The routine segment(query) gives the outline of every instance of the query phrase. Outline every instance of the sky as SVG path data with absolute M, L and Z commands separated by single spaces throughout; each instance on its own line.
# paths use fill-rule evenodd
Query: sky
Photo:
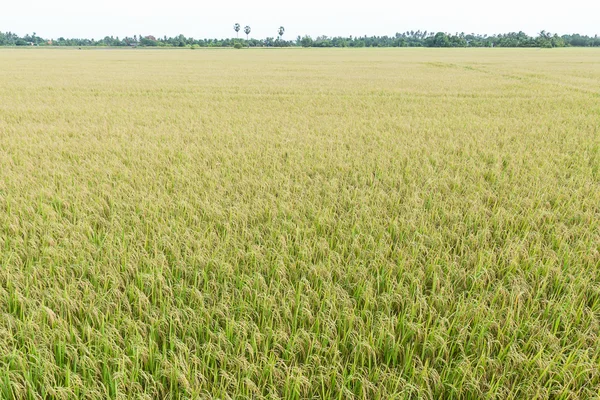
M 28 0 L 25 7 L 20 1 L 0 0 L 0 31 L 11 31 L 21 35 L 34 32 L 43 38 L 80 37 L 99 39 L 108 36 L 153 35 L 157 37 L 183 35 L 198 38 L 222 38 L 235 36 L 233 23 L 252 27 L 251 38 L 276 37 L 279 25 L 286 28 L 285 39 L 295 39 L 297 35 L 332 36 L 392 35 L 412 30 L 495 34 L 521 30 L 532 36 L 543 30 L 560 34 L 577 33 L 600 36 L 600 0 L 576 0 L 569 2 L 553 0 L 504 0 L 500 1 L 448 0 L 371 0 L 367 1 L 345 0 L 310 0 L 296 1 L 256 0 L 252 1 L 228 0 L 222 1 L 180 0 L 171 2 L 163 0 L 101 0 L 97 1 L 79 0 Z

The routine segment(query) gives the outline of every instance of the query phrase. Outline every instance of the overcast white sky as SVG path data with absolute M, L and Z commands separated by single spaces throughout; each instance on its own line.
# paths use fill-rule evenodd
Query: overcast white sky
M 137 35 L 172 36 L 182 34 L 199 38 L 219 38 L 235 36 L 232 26 L 235 22 L 252 27 L 251 37 L 276 36 L 277 29 L 281 24 L 287 29 L 284 38 L 293 39 L 298 35 L 308 34 L 314 37 L 320 35 L 391 35 L 409 30 L 419 30 L 491 34 L 522 30 L 533 36 L 543 29 L 555 33 L 600 34 L 600 0 L 559 1 L 555 0 L 504 0 L 500 1 L 448 0 L 369 0 L 365 1 L 319 0 L 284 1 L 268 0 L 230 0 L 220 1 L 182 0 L 177 1 L 155 0 L 29 0 L 25 2 L 10 0 L 0 0 L 0 31 L 11 31 L 21 34 L 35 32 L 44 38 L 71 37 L 100 38 L 111 35 L 120 37 Z

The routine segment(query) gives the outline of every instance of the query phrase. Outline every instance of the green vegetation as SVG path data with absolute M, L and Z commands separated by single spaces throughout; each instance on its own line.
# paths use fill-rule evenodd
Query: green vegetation
M 209 398 L 442 399 L 588 399 L 600 393 L 600 53 L 595 49 L 451 49 L 393 49 L 254 52 L 242 51 L 32 51 L 0 50 L 0 348 L 0 399 Z
M 309 36 L 299 37 L 294 41 L 283 40 L 284 27 L 280 27 L 277 31 L 278 38 L 269 37 L 262 39 L 250 39 L 247 32 L 245 43 L 248 47 L 290 47 L 294 46 L 311 47 L 600 47 L 600 37 L 594 37 L 576 34 L 559 36 L 542 30 L 536 37 L 529 36 L 523 32 L 514 32 L 492 36 L 460 33 L 450 34 L 442 32 L 412 31 L 397 33 L 393 36 L 332 37 L 320 36 L 314 39 Z M 151 36 L 136 35 L 123 38 L 108 36 L 100 40 L 88 39 L 66 39 L 62 37 L 55 40 L 44 39 L 33 34 L 20 37 L 16 34 L 11 32 L 4 33 L 0 32 L 0 46 L 100 46 L 123 47 L 131 46 L 140 47 L 190 47 L 195 45 L 199 47 L 232 47 L 238 40 L 241 27 L 237 22 L 233 27 L 236 34 L 236 39 L 197 39 L 183 35 L 158 38 Z

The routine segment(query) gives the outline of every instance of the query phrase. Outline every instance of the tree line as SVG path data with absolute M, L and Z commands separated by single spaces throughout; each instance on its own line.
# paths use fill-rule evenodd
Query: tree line
M 81 38 L 65 38 L 51 39 L 43 38 L 34 33 L 21 36 L 11 32 L 0 32 L 0 46 L 50 46 L 143 47 L 186 47 L 190 48 L 211 47 L 241 47 L 242 44 L 249 47 L 438 47 L 600 47 L 600 37 L 574 34 L 560 36 L 542 30 L 537 36 L 530 36 L 523 32 L 514 32 L 489 36 L 485 35 L 459 33 L 451 34 L 443 32 L 411 31 L 397 33 L 393 36 L 319 36 L 315 38 L 308 36 L 298 37 L 294 40 L 283 40 L 285 28 L 281 26 L 277 31 L 277 36 L 260 39 L 248 38 L 251 31 L 250 25 L 243 29 L 246 39 L 233 38 L 217 39 L 198 39 L 181 35 L 170 37 L 155 37 L 151 35 L 133 35 L 133 37 L 121 37 L 107 36 L 100 40 Z M 234 27 L 237 35 L 241 27 L 237 23 Z

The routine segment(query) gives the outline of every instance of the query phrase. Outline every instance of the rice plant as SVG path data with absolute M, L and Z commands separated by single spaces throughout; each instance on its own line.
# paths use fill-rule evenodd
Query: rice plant
M 342 399 L 557 399 L 594 398 L 600 391 L 600 53 L 593 49 L 416 49 L 200 51 L 4 49 L 0 55 L 0 399 L 185 399 L 189 398 Z

